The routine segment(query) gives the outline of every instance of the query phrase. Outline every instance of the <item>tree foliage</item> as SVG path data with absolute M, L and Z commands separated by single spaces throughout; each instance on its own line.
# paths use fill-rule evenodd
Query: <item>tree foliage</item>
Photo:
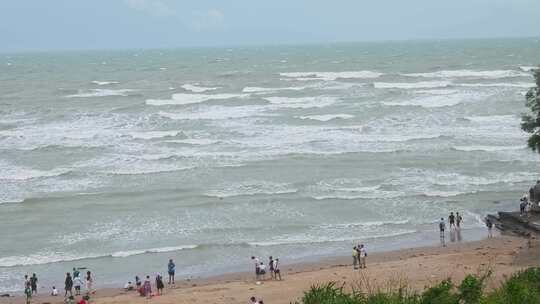
M 525 114 L 522 117 L 521 128 L 526 132 L 531 134 L 528 140 L 528 146 L 534 151 L 540 152 L 540 66 L 539 69 L 534 70 L 534 74 L 536 85 L 536 87 L 531 88 L 526 94 L 526 105 L 530 110 L 531 113 Z

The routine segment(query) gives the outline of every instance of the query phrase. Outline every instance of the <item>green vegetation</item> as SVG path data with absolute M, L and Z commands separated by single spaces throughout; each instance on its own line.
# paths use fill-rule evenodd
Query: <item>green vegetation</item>
M 390 290 L 383 291 L 379 290 L 367 292 L 353 287 L 351 292 L 347 292 L 343 286 L 338 286 L 334 283 L 315 286 L 305 293 L 300 303 L 305 304 L 536 304 L 540 303 L 540 268 L 529 268 L 529 269 L 516 273 L 509 278 L 498 288 L 489 292 L 485 290 L 485 282 L 491 273 L 480 276 L 468 275 L 459 286 L 455 286 L 450 279 L 445 280 L 436 285 L 426 289 L 421 293 L 410 292 L 401 285 Z
M 534 74 L 536 85 L 536 87 L 531 88 L 526 95 L 526 105 L 530 109 L 532 113 L 523 115 L 522 118 L 521 128 L 526 132 L 530 133 L 531 135 L 528 140 L 528 145 L 532 150 L 540 152 L 540 68 L 535 70 L 534 69 Z

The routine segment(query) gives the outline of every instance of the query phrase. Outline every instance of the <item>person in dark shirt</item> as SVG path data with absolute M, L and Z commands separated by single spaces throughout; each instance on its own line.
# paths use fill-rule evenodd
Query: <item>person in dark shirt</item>
M 449 224 L 449 228 L 452 229 L 452 227 L 456 228 L 455 221 L 455 215 L 451 212 L 448 218 Z
M 65 286 L 65 296 L 66 298 L 69 291 L 70 296 L 72 296 L 73 282 L 72 278 L 70 272 L 66 273 Z
M 33 273 L 32 277 L 30 279 L 30 283 L 32 294 L 37 294 L 37 285 L 38 279 L 35 273 Z

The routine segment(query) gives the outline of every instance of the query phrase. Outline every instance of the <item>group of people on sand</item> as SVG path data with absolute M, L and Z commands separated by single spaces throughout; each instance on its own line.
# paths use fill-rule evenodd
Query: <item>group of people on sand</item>
M 463 222 L 463 217 L 457 211 L 455 214 L 452 211 L 448 217 L 448 222 L 450 233 L 452 243 L 453 242 L 456 235 L 453 233 L 457 232 L 457 237 L 458 241 L 461 241 L 461 226 Z M 439 222 L 439 227 L 441 243 L 444 247 L 446 246 L 445 237 L 446 226 L 446 222 L 444 218 L 441 218 Z
M 124 286 L 124 291 L 131 291 L 136 290 L 141 297 L 145 297 L 148 299 L 155 296 L 163 295 L 163 291 L 165 287 L 163 278 L 160 273 L 156 273 L 154 278 L 155 286 L 156 293 L 153 293 L 152 286 L 152 281 L 150 275 L 146 275 L 144 283 L 137 274 L 135 277 L 135 285 L 129 280 Z M 167 266 L 168 280 L 168 285 L 175 284 L 175 274 L 176 266 L 173 259 L 169 259 Z
M 264 280 L 266 279 L 266 273 L 269 272 L 270 274 L 270 278 L 274 280 L 282 280 L 280 269 L 279 259 L 277 258 L 274 259 L 272 256 L 269 256 L 268 267 L 258 258 L 252 255 L 251 260 L 254 262 L 256 278 L 257 281 Z
M 363 243 L 353 247 L 352 258 L 353 256 L 353 268 L 355 269 L 359 269 L 366 268 L 366 264 L 367 252 Z
M 87 271 L 83 280 L 81 276 L 80 270 L 85 268 L 73 268 L 73 273 L 67 272 L 64 282 L 64 303 L 69 304 L 75 304 L 75 296 L 81 296 L 81 290 L 84 285 L 86 289 L 86 294 L 76 303 L 85 304 L 89 303 L 90 295 L 96 293 L 93 289 L 93 277 L 91 271 Z M 37 275 L 34 272 L 31 277 L 25 274 L 25 287 L 24 291 L 26 298 L 26 303 L 30 304 L 32 296 L 37 295 L 38 291 L 37 285 L 38 281 Z M 59 296 L 59 292 L 56 286 L 52 286 L 50 296 Z M 75 294 L 73 293 L 73 289 L 75 289 Z

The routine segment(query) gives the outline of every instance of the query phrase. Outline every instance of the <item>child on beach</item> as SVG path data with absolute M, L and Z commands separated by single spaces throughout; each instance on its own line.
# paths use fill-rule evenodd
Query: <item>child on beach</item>
M 52 287 L 51 296 L 58 296 L 58 291 L 55 286 Z
M 32 295 L 32 291 L 30 287 L 31 286 L 26 286 L 25 290 L 24 291 L 26 298 L 26 304 L 30 304 Z
M 155 281 L 156 280 L 157 295 L 163 295 L 164 284 L 162 278 L 160 274 L 158 274 L 157 273 Z
M 265 280 L 266 268 L 266 264 L 265 266 L 263 262 L 260 262 L 259 269 L 259 273 L 261 277 L 262 275 L 262 279 Z
M 492 230 L 493 224 L 489 218 L 486 218 L 486 225 L 488 229 L 488 237 L 491 238 L 493 237 L 492 232 Z

